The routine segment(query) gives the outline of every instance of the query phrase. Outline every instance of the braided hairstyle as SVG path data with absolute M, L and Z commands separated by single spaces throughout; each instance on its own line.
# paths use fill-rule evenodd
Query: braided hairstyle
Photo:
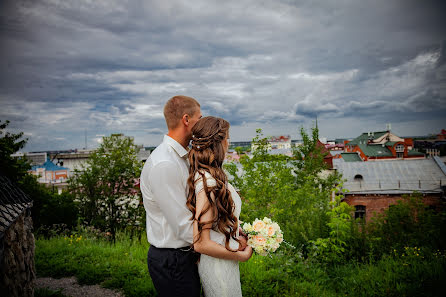
M 225 248 L 234 252 L 229 246 L 230 237 L 239 242 L 236 237 L 236 233 L 238 228 L 238 221 L 234 213 L 235 206 L 230 192 L 228 188 L 227 177 L 222 168 L 223 161 L 225 157 L 225 149 L 222 142 L 228 137 L 229 124 L 225 119 L 209 116 L 200 119 L 194 126 L 192 130 L 192 146 L 188 156 L 190 164 L 190 168 L 188 182 L 189 191 L 187 201 L 187 206 L 192 213 L 191 219 L 195 221 L 196 213 L 196 200 L 195 185 L 197 173 L 202 178 L 204 190 L 209 202 L 209 206 L 201 212 L 198 217 L 198 236 L 194 243 L 200 239 L 204 225 L 211 223 L 214 229 L 225 235 Z M 200 218 L 208 211 L 212 211 L 215 217 L 214 221 L 204 222 L 200 222 Z M 208 172 L 216 181 L 216 186 L 208 187 L 206 179 L 205 172 Z

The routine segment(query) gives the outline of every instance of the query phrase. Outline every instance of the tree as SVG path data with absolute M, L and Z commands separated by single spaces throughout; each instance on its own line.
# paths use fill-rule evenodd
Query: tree
M 15 182 L 19 181 L 27 175 L 28 175 L 28 171 L 31 167 L 28 161 L 24 158 L 17 158 L 10 156 L 15 153 L 24 147 L 28 139 L 21 139 L 23 136 L 23 132 L 21 132 L 16 134 L 4 131 L 10 123 L 7 119 L 4 123 L 0 119 L 0 170 L 1 174 L 7 177 L 11 180 Z
M 318 132 L 315 127 L 311 137 L 301 128 L 303 143 L 294 153 L 294 158 L 269 154 L 267 148 L 268 144 L 267 139 L 263 137 L 261 129 L 257 130 L 257 136 L 253 139 L 253 143 L 256 148 L 253 152 L 252 157 L 243 156 L 240 160 L 240 168 L 234 163 L 226 165 L 227 172 L 233 177 L 232 183 L 239 190 L 243 200 L 243 210 L 240 218 L 245 221 L 250 221 L 267 216 L 278 222 L 284 232 L 286 239 L 296 245 L 306 245 L 311 240 L 328 236 L 329 229 L 327 225 L 329 205 L 332 190 L 338 182 L 338 177 L 335 173 L 324 177 L 321 173 L 325 168 L 322 152 L 317 146 Z
M 38 183 L 36 177 L 29 173 L 31 166 L 29 161 L 24 157 L 12 157 L 11 155 L 25 147 L 28 139 L 22 139 L 23 131 L 17 134 L 3 131 L 7 128 L 9 121 L 0 122 L 0 173 L 8 178 L 15 183 L 33 200 L 32 215 L 34 229 L 38 232 L 50 229 L 56 224 L 63 224 L 69 227 L 74 227 L 77 222 L 77 211 L 72 196 L 68 193 L 59 196 L 57 193 L 53 193 L 43 185 Z
M 116 231 L 128 227 L 137 227 L 141 225 L 141 210 L 140 201 L 137 189 L 137 177 L 139 177 L 141 170 L 141 165 L 137 158 L 136 146 L 134 144 L 132 139 L 121 134 L 112 134 L 111 136 L 103 138 L 103 141 L 99 148 L 91 154 L 89 159 L 81 171 L 76 171 L 74 176 L 70 181 L 70 188 L 76 196 L 80 207 L 80 214 L 84 224 L 91 225 L 103 230 L 111 233 L 113 241 L 115 241 Z
M 311 243 L 314 243 L 313 250 L 313 256 L 316 256 L 322 263 L 331 264 L 339 264 L 348 259 L 352 251 L 350 249 L 353 236 L 359 234 L 353 229 L 357 226 L 353 222 L 352 212 L 354 208 L 346 203 L 341 201 L 342 194 L 341 193 L 341 186 L 337 190 L 338 194 L 333 201 L 330 202 L 331 209 L 327 212 L 328 220 L 327 225 L 329 228 L 329 236 L 325 238 L 319 238 Z
M 241 156 L 246 152 L 250 150 L 250 147 L 248 146 L 238 146 L 234 148 L 235 152 L 240 156 Z
M 325 153 L 323 151 L 321 146 L 318 146 L 319 132 L 317 127 L 313 128 L 312 131 L 311 136 L 307 133 L 303 127 L 301 127 L 300 132 L 302 139 L 303 143 L 297 147 L 293 148 L 293 156 L 296 162 L 294 162 L 295 168 L 294 172 L 296 175 L 296 184 L 300 184 L 304 181 L 306 177 L 311 176 L 318 180 L 318 174 L 323 170 L 327 168 L 327 166 L 324 162 Z

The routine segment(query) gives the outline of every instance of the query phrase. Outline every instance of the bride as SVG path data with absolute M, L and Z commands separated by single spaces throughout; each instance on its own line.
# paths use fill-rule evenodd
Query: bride
M 187 201 L 187 205 L 192 213 L 194 242 L 193 246 L 195 251 L 201 254 L 198 269 L 204 292 L 206 297 L 221 296 L 242 296 L 241 289 L 239 267 L 238 261 L 245 262 L 252 256 L 252 248 L 246 245 L 246 239 L 239 235 L 239 217 L 241 209 L 241 199 L 231 184 L 227 182 L 227 177 L 222 168 L 223 160 L 228 149 L 229 123 L 223 119 L 209 116 L 201 119 L 196 123 L 192 131 L 192 147 L 189 153 L 190 173 L 188 180 L 189 191 Z

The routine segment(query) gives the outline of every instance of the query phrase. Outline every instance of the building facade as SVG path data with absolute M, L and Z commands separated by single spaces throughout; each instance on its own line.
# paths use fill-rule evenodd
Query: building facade
M 425 157 L 423 153 L 417 152 L 414 148 L 413 139 L 409 138 L 402 138 L 392 133 L 389 129 L 388 131 L 372 132 L 364 133 L 351 141 L 344 141 L 345 147 L 344 151 L 348 153 L 357 153 L 361 160 L 366 161 L 374 161 L 398 159 L 424 159 Z
M 427 205 L 437 208 L 444 207 L 445 202 L 446 178 L 446 165 L 437 157 L 428 159 L 410 160 L 389 160 L 378 162 L 347 162 L 342 159 L 334 159 L 334 168 L 342 175 L 345 180 L 343 186 L 348 192 L 344 194 L 344 201 L 355 207 L 355 217 L 364 218 L 367 222 L 376 214 L 381 213 L 402 198 L 403 195 L 408 195 L 418 192 L 423 196 L 423 202 Z
M 68 187 L 67 179 L 68 181 L 68 175 L 69 169 L 65 167 L 59 166 L 55 164 L 48 158 L 46 162 L 42 165 L 34 165 L 29 172 L 34 175 L 38 177 L 38 182 L 44 184 L 49 187 L 57 188 L 59 195 L 62 191 Z
M 284 135 L 280 136 L 273 136 L 269 138 L 268 139 L 267 149 L 269 150 L 273 150 L 277 149 L 282 150 L 291 150 L 292 143 L 291 138 L 288 134 L 288 136 L 282 136 Z M 254 151 L 257 147 L 256 143 L 251 143 L 251 151 Z

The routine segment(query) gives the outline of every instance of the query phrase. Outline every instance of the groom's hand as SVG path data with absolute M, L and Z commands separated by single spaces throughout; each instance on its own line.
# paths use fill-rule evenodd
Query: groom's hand
M 245 250 L 245 249 L 247 246 L 247 241 L 245 237 L 244 236 L 240 236 L 238 237 L 239 243 L 239 249 L 237 250 L 241 251 Z

